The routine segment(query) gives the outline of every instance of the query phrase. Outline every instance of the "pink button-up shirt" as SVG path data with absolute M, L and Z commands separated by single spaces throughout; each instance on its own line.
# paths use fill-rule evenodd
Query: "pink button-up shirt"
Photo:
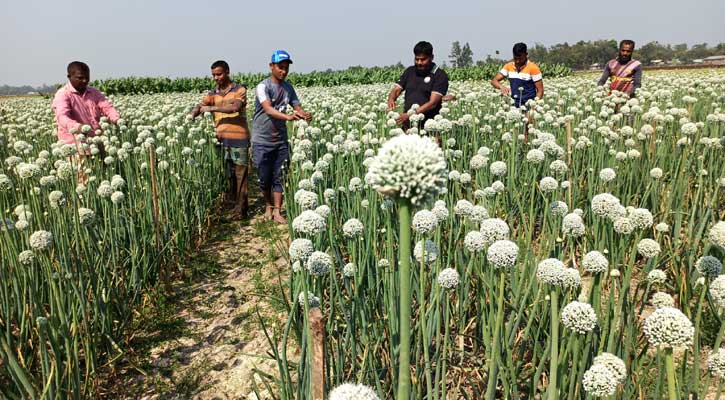
M 100 128 L 99 118 L 104 115 L 114 124 L 120 117 L 119 113 L 100 91 L 92 87 L 88 86 L 82 95 L 68 82 L 64 87 L 60 88 L 57 92 L 52 103 L 52 107 L 55 114 L 58 130 L 58 139 L 70 144 L 76 143 L 75 136 L 70 131 L 75 128 L 79 134 L 82 125 L 90 125 L 93 131 Z M 92 131 L 85 136 L 93 136 Z

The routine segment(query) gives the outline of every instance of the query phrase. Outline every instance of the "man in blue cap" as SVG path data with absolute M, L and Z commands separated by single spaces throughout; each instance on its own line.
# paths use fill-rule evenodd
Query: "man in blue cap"
M 253 132 L 252 136 L 253 152 L 253 160 L 258 173 L 260 189 L 266 201 L 265 219 L 275 221 L 279 223 L 286 223 L 286 219 L 280 213 L 283 202 L 283 177 L 282 168 L 288 159 L 289 153 L 287 130 L 287 122 L 302 119 L 309 121 L 311 117 L 310 113 L 304 111 L 292 85 L 285 80 L 289 72 L 289 67 L 292 62 L 289 53 L 283 50 L 277 50 L 272 54 L 270 64 L 271 75 L 256 86 L 255 110 L 253 118 Z M 289 104 L 295 112 L 288 115 L 285 110 Z

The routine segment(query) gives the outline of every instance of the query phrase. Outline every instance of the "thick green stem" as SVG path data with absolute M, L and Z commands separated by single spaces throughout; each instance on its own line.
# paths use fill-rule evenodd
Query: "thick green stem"
M 486 395 L 487 400 L 495 400 L 498 366 L 498 362 L 500 351 L 500 333 L 503 317 L 504 284 L 505 282 L 505 271 L 501 269 L 500 274 L 498 292 L 497 313 L 495 323 L 493 338 L 493 348 L 489 362 L 490 364 L 488 370 L 488 379 Z
M 673 352 L 673 348 L 666 348 L 665 351 L 666 367 L 668 386 L 668 400 L 676 400 L 678 399 L 676 386 L 675 369 Z
M 559 327 L 558 304 L 558 292 L 556 288 L 551 291 L 550 297 L 551 299 L 551 333 L 550 370 L 550 376 L 547 399 L 550 400 L 556 400 L 558 397 L 557 379 L 558 357 Z
M 400 348 L 399 352 L 398 399 L 405 400 L 409 399 L 411 390 L 410 353 L 411 297 L 410 276 L 411 240 L 411 219 L 410 202 L 408 199 L 398 198 L 399 237 L 400 241 L 399 250 L 400 312 Z

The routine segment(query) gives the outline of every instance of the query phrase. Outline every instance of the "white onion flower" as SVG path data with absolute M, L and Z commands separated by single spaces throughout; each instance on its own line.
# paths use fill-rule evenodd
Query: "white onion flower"
M 78 212 L 79 221 L 81 225 L 89 225 L 93 223 L 95 219 L 95 213 L 93 210 L 86 208 L 80 208 L 79 207 Z
M 591 251 L 584 255 L 582 261 L 582 265 L 585 271 L 592 273 L 602 273 L 607 271 L 609 263 L 606 257 L 601 253 L 597 251 Z
M 292 228 L 294 232 L 310 235 L 316 235 L 322 232 L 326 229 L 326 223 L 323 217 L 311 210 L 304 211 L 293 220 L 292 224 Z
M 636 226 L 630 218 L 624 217 L 620 217 L 615 220 L 613 225 L 615 232 L 625 235 L 629 235 L 635 230 Z
M 657 308 L 668 307 L 674 307 L 675 302 L 672 296 L 665 292 L 657 292 L 652 295 L 650 302 L 653 306 Z
M 362 222 L 355 218 L 350 218 L 344 223 L 342 228 L 344 237 L 349 239 L 358 237 L 362 235 L 364 231 L 364 227 Z
M 634 224 L 638 229 L 647 229 L 653 226 L 653 217 L 651 213 L 648 209 L 642 208 L 636 208 L 631 212 L 630 218 Z
M 498 218 L 488 218 L 481 222 L 480 232 L 483 234 L 484 246 L 487 246 L 497 240 L 503 240 L 508 239 L 510 231 L 508 224 L 504 221 Z
M 473 204 L 468 201 L 469 200 L 461 199 L 463 200 L 458 200 L 455 206 L 454 207 L 454 214 L 461 216 L 469 216 L 471 213 L 473 209 Z
M 710 229 L 708 237 L 711 242 L 715 245 L 725 250 L 725 221 L 719 221 Z
M 447 290 L 455 289 L 459 285 L 460 279 L 458 272 L 453 268 L 445 268 L 439 272 L 437 279 L 438 284 L 444 289 Z
M 626 365 L 622 359 L 611 353 L 604 352 L 593 359 L 593 364 L 600 364 L 605 366 L 609 368 L 614 375 L 618 383 L 619 384 L 623 384 L 626 378 L 627 372 Z
M 653 285 L 662 285 L 666 283 L 667 279 L 666 272 L 660 269 L 653 269 L 648 273 L 647 278 L 648 282 Z
M 467 250 L 473 253 L 481 251 L 485 248 L 487 243 L 485 239 L 484 234 L 478 231 L 472 231 L 467 233 L 464 239 L 464 245 Z
M 332 259 L 327 253 L 319 251 L 314 251 L 307 259 L 305 263 L 309 273 L 315 276 L 320 276 L 325 275 L 329 273 L 332 266 Z
M 517 260 L 519 249 L 515 242 L 507 240 L 497 240 L 490 245 L 487 250 L 487 259 L 496 269 L 509 268 L 514 266 Z
M 296 204 L 300 206 L 302 210 L 311 210 L 315 209 L 318 205 L 318 197 L 317 193 L 304 189 L 300 189 L 294 193 L 294 200 Z
M 717 305 L 721 308 L 725 308 L 725 275 L 720 275 L 711 282 L 709 288 L 709 292 L 711 296 Z
M 603 364 L 594 364 L 584 373 L 582 381 L 584 390 L 590 395 L 598 397 L 606 397 L 614 395 L 616 393 L 618 382 L 614 373 L 610 368 Z
M 640 241 L 637 245 L 637 249 L 638 253 L 644 257 L 648 258 L 652 258 L 657 256 L 661 252 L 660 245 L 652 239 L 646 238 Z
M 725 349 L 721 348 L 711 352 L 707 359 L 708 370 L 710 374 L 714 376 L 725 377 Z
M 424 235 L 429 234 L 435 232 L 438 223 L 438 219 L 436 215 L 432 211 L 426 210 L 420 210 L 414 214 L 412 221 L 412 227 L 415 232 L 419 234 Z
M 434 263 L 438 258 L 438 247 L 433 241 L 429 240 L 421 240 L 416 243 L 413 254 L 415 258 L 419 263 L 423 263 L 426 265 L 430 265 Z
M 370 164 L 366 178 L 371 187 L 386 196 L 398 196 L 409 199 L 415 205 L 422 203 L 440 193 L 446 183 L 446 165 L 442 151 L 434 140 L 413 134 L 397 136 L 384 143 L 374 161 Z
M 42 251 L 48 249 L 53 243 L 53 236 L 51 232 L 46 231 L 42 230 L 38 230 L 31 234 L 29 238 L 29 243 L 31 248 L 38 251 Z
M 649 173 L 650 177 L 654 179 L 660 179 L 663 175 L 663 170 L 659 168 L 655 167 L 656 168 L 652 168 Z
M 585 234 L 586 229 L 584 223 L 582 219 L 579 215 L 574 213 L 570 213 L 565 216 L 562 223 L 562 231 L 564 235 L 568 235 L 574 237 L 579 237 Z
M 343 268 L 343 274 L 344 276 L 349 278 L 354 277 L 356 268 L 354 263 L 347 263 Z
M 493 176 L 502 177 L 500 176 L 505 176 L 507 173 L 507 166 L 505 162 L 501 161 L 496 161 L 491 164 L 490 168 L 490 172 Z
M 692 323 L 687 316 L 677 309 L 672 307 L 663 307 L 657 309 L 645 320 L 643 328 L 644 333 L 650 343 L 654 346 L 669 348 L 692 345 L 694 330 Z
M 18 254 L 18 260 L 22 265 L 27 266 L 31 265 L 35 260 L 35 254 L 30 250 L 24 250 Z
M 576 301 L 572 301 L 563 308 L 561 312 L 561 321 L 564 326 L 573 331 L 579 334 L 585 334 L 593 330 L 597 325 L 597 316 L 592 306 L 587 303 Z
M 311 292 L 307 292 L 307 296 L 308 306 L 311 308 L 315 308 L 320 306 L 320 299 Z M 300 292 L 298 296 L 298 302 L 301 307 L 304 307 L 305 299 L 305 294 L 304 292 Z
M 616 179 L 616 172 L 611 168 L 603 168 L 599 173 L 599 178 L 605 183 L 607 183 L 615 179 Z
M 344 383 L 334 388 L 329 394 L 327 399 L 331 400 L 380 400 L 373 388 L 360 384 Z
M 542 192 L 547 193 L 555 191 L 558 189 L 559 185 L 556 179 L 552 177 L 543 177 L 539 183 L 539 186 Z
M 568 207 L 566 203 L 562 201 L 554 201 L 550 204 L 549 209 L 550 213 L 554 216 L 560 217 L 566 215 L 568 212 Z
M 591 201 L 591 206 L 592 212 L 596 215 L 600 217 L 609 217 L 615 213 L 620 203 L 619 199 L 612 195 L 608 193 L 602 193 L 594 196 Z
M 300 261 L 305 262 L 308 258 L 314 251 L 314 247 L 312 241 L 308 239 L 302 238 L 297 238 L 291 242 L 288 252 L 291 260 L 294 261 Z

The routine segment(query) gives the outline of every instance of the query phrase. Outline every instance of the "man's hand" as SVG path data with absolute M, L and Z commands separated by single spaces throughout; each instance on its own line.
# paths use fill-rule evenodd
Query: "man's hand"
M 298 110 L 293 114 L 298 117 L 295 119 L 303 119 L 306 121 L 310 121 L 311 119 L 311 114 L 310 112 L 306 112 L 301 110 Z
M 200 110 L 201 106 L 199 105 L 197 105 L 193 107 L 190 114 L 192 119 L 195 119 L 201 112 Z
M 285 116 L 285 120 L 288 121 L 294 121 L 300 119 L 300 117 L 296 112 L 292 114 L 284 114 Z
M 212 106 L 203 106 L 201 107 L 200 108 L 200 112 L 203 113 L 208 112 L 212 112 Z
M 393 110 L 396 106 L 396 101 L 393 99 L 388 99 L 387 106 L 387 112 L 389 112 Z
M 399 116 L 399 117 L 396 121 L 396 122 L 399 126 L 405 123 L 405 122 L 409 120 L 409 115 L 406 113 L 404 113 Z
M 502 85 L 500 88 L 500 91 L 503 95 L 510 96 L 511 93 L 510 88 L 507 87 Z

